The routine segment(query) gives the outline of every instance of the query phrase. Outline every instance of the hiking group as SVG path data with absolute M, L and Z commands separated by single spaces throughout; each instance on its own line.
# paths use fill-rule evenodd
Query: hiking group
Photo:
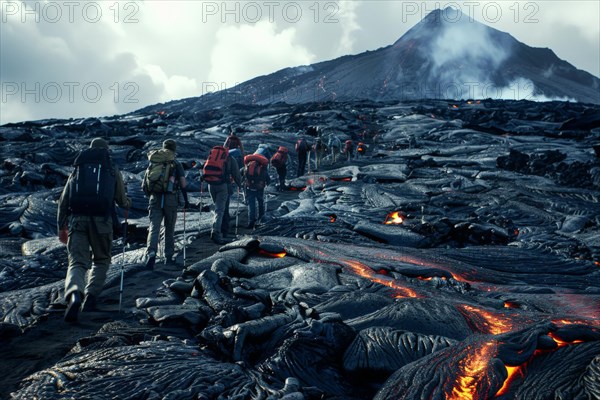
M 110 157 L 108 142 L 101 138 L 94 138 L 89 147 L 81 151 L 75 160 L 73 170 L 64 187 L 58 203 L 57 226 L 59 240 L 67 245 L 68 261 L 64 292 L 67 307 L 64 318 L 69 322 L 77 321 L 79 311 L 95 311 L 98 298 L 103 288 L 112 257 L 112 243 L 115 230 L 119 228 L 115 204 L 122 208 L 125 221 L 124 237 L 127 232 L 128 211 L 131 205 L 121 173 Z M 230 205 L 235 183 L 237 187 L 237 204 L 244 203 L 247 207 L 247 229 L 253 229 L 264 219 L 266 211 L 265 189 L 270 182 L 269 167 L 273 167 L 277 174 L 277 191 L 288 190 L 286 183 L 287 171 L 291 163 L 288 147 L 280 146 L 276 149 L 264 144 L 259 145 L 254 153 L 245 155 L 241 139 L 231 129 L 224 144 L 212 148 L 202 168 L 200 187 L 200 201 L 202 201 L 203 183 L 206 183 L 213 205 L 213 213 L 210 237 L 215 244 L 226 244 L 230 239 Z M 147 269 L 155 268 L 161 238 L 163 242 L 162 253 L 165 265 L 176 265 L 174 236 L 179 207 L 183 207 L 184 229 L 185 234 L 186 211 L 190 208 L 187 191 L 187 183 L 183 166 L 176 156 L 177 142 L 167 138 L 160 149 L 149 151 L 147 168 L 142 181 L 142 189 L 148 198 L 148 211 L 149 227 L 146 241 L 145 260 Z M 314 153 L 314 168 L 320 170 L 324 157 L 331 148 L 331 164 L 336 163 L 338 154 L 345 154 L 348 161 L 355 150 L 348 139 L 343 148 L 339 137 L 330 136 L 328 146 L 324 143 L 320 131 L 316 129 L 317 136 L 314 144 L 310 144 L 305 135 L 300 135 L 295 145 L 298 162 L 297 177 L 303 176 L 308 163 L 310 172 L 310 154 Z M 235 210 L 236 235 L 239 221 L 239 210 Z M 121 271 L 121 295 L 123 282 L 123 271 Z M 360 142 L 356 151 L 362 154 Z

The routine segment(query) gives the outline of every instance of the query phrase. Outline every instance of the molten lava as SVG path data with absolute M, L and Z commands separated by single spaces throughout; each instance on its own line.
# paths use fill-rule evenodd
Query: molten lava
M 287 254 L 286 252 L 274 253 L 266 251 L 267 250 L 260 249 L 258 253 L 260 253 L 258 254 L 265 257 L 276 258 L 282 258 L 286 256 Z
M 522 366 L 509 366 L 505 365 L 507 372 L 507 377 L 504 382 L 503 386 L 500 388 L 496 394 L 496 398 L 497 397 L 507 394 L 508 389 L 517 376 L 523 376 Z
M 352 260 L 341 260 L 341 262 L 347 266 L 352 272 L 373 282 L 381 284 L 392 288 L 396 291 L 395 298 L 417 298 L 424 297 L 419 295 L 412 289 L 402 286 L 399 282 L 392 278 L 386 276 L 382 276 L 366 265 L 358 261 Z
M 403 214 L 399 211 L 395 211 L 387 215 L 384 224 L 401 224 L 403 223 L 405 218 Z
M 460 400 L 470 400 L 478 397 L 477 394 L 481 391 L 482 385 L 482 381 L 486 376 L 485 372 L 488 367 L 490 361 L 496 354 L 496 341 L 484 343 L 480 348 L 472 348 L 473 351 L 469 352 L 466 357 L 460 360 L 458 364 L 457 379 L 457 385 L 452 390 L 447 399 Z
M 476 329 L 482 333 L 491 334 L 500 334 L 512 331 L 514 327 L 513 319 L 508 316 L 498 313 L 494 313 L 469 305 L 464 304 L 460 306 L 464 315 L 474 324 Z

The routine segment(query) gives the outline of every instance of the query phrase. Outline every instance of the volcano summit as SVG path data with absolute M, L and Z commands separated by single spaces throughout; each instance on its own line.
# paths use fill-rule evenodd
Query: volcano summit
M 315 64 L 288 68 L 244 82 L 232 88 L 181 101 L 174 101 L 167 104 L 206 109 L 235 103 L 264 105 L 279 102 L 294 104 L 318 101 L 351 101 L 355 100 L 398 101 L 421 99 L 480 99 L 485 98 L 515 100 L 564 100 L 600 104 L 600 79 L 560 59 L 549 48 L 535 48 L 518 41 L 511 35 L 478 22 L 459 11 L 449 7 L 443 10 L 434 10 L 390 46 Z

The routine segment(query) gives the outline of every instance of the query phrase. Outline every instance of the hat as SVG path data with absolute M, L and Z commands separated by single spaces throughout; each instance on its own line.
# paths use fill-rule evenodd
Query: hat
M 174 152 L 176 151 L 177 144 L 176 144 L 175 140 L 171 139 L 168 139 L 163 142 L 163 147 L 164 149 L 168 149 Z
M 108 149 L 108 143 L 105 139 L 101 138 L 94 138 L 90 144 L 90 148 L 104 148 Z

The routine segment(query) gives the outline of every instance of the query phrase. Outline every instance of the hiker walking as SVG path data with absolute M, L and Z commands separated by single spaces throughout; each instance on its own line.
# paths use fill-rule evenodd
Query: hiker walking
M 297 141 L 295 147 L 298 159 L 297 177 L 304 175 L 310 147 L 305 137 L 301 136 Z
M 243 158 L 244 155 L 244 149 L 243 144 L 241 140 L 234 132 L 233 127 L 229 127 L 229 132 L 227 137 L 223 145 L 223 147 L 227 148 L 228 150 L 239 149 Z
M 341 151 L 341 140 L 336 135 L 332 135 L 329 139 L 327 146 L 331 151 L 331 164 L 333 164 L 337 162 L 337 158 Z
M 287 188 L 285 181 L 287 173 L 287 165 L 289 161 L 288 153 L 288 149 L 284 146 L 280 146 L 275 154 L 270 158 L 271 165 L 275 168 L 278 175 L 278 180 L 279 182 L 277 188 L 278 191 L 285 191 Z
M 57 224 L 59 240 L 67 245 L 68 257 L 68 269 L 66 275 L 64 292 L 67 308 L 63 319 L 68 322 L 76 322 L 80 308 L 84 311 L 94 310 L 99 296 L 103 288 L 111 259 L 113 232 L 113 223 L 111 214 L 114 210 L 115 201 L 121 208 L 128 210 L 131 206 L 131 201 L 126 194 L 126 190 L 121 173 L 111 160 L 107 141 L 101 138 L 94 138 L 89 149 L 82 150 L 74 162 L 75 169 L 69 177 L 61 195 L 58 205 Z
M 354 155 L 354 145 L 352 140 L 348 139 L 349 140 L 346 140 L 344 144 L 343 153 L 348 163 L 351 160 Z
M 316 165 L 316 170 L 320 170 L 322 162 L 322 160 L 327 151 L 327 147 L 323 140 L 322 139 L 320 135 L 316 139 L 314 146 Z
M 365 156 L 367 148 L 366 147 L 365 143 L 361 141 L 362 142 L 358 142 L 356 150 L 357 154 L 358 155 L 356 156 L 361 158 Z
M 229 208 L 230 200 L 233 190 L 232 179 L 241 188 L 241 181 L 240 168 L 234 157 L 229 156 L 229 150 L 223 146 L 215 146 L 211 150 L 207 159 L 203 167 L 203 174 L 202 179 L 208 183 L 208 189 L 214 205 L 214 214 L 210 237 L 213 242 L 217 244 L 223 244 L 227 243 L 225 236 L 228 232 L 230 221 Z
M 162 233 L 164 240 L 164 248 L 165 264 L 175 264 L 173 257 L 175 252 L 174 239 L 175 227 L 179 202 L 179 191 L 182 195 L 184 200 L 184 209 L 189 209 L 189 204 L 186 188 L 187 184 L 182 164 L 176 160 L 176 142 L 172 139 L 168 139 L 163 142 L 161 149 L 151 151 L 148 155 L 149 165 L 144 175 L 142 186 L 143 191 L 150 198 L 148 207 L 150 224 L 148 232 L 146 247 L 146 267 L 151 270 L 155 264 L 162 222 L 164 222 Z
M 268 172 L 268 167 L 269 159 L 262 155 L 255 153 L 244 158 L 244 180 L 246 189 L 248 206 L 248 221 L 247 228 L 252 230 L 255 226 L 257 221 L 261 221 L 265 213 L 264 206 L 264 189 L 270 182 L 270 178 Z M 257 204 L 258 206 L 258 219 L 257 216 Z

